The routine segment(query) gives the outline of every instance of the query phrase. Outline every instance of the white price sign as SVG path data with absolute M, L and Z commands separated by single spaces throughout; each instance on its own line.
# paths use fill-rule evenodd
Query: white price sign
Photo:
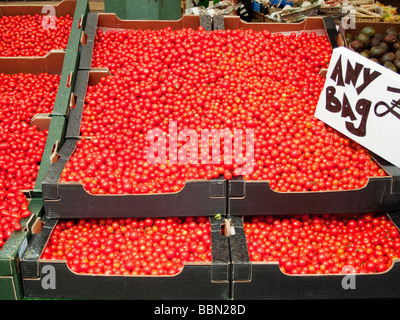
M 344 47 L 334 48 L 329 67 L 326 76 L 326 81 L 315 112 L 316 117 L 366 148 L 400 168 L 400 75 Z

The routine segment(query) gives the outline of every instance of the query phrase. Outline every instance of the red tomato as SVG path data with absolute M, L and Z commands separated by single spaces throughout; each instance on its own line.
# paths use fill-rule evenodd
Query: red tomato
M 155 219 L 151 218 L 139 219 L 135 218 L 117 219 L 95 219 L 75 221 L 59 221 L 53 231 L 49 242 L 42 253 L 42 259 L 66 259 L 67 265 L 74 271 L 79 273 L 106 274 L 155 275 L 176 274 L 182 270 L 184 262 L 211 261 L 211 241 L 202 241 L 209 239 L 204 237 L 211 237 L 210 223 L 206 217 L 186 217 L 184 218 L 169 218 Z M 203 234 L 202 240 L 198 239 L 195 232 L 200 230 Z M 163 225 L 169 233 L 159 231 Z M 189 223 L 193 225 L 192 229 L 188 228 Z M 77 237 L 70 237 L 73 233 Z M 193 233 L 194 239 L 190 238 Z
M 95 38 L 92 66 L 109 68 L 113 76 L 103 78 L 95 86 L 88 86 L 80 129 L 82 137 L 95 135 L 96 139 L 81 141 L 62 174 L 61 181 L 80 181 L 89 192 L 99 194 L 133 193 L 134 194 L 179 192 L 188 180 L 210 179 L 222 176 L 229 180 L 241 174 L 245 180 L 267 180 L 273 190 L 288 192 L 355 189 L 366 185 L 368 177 L 384 174 L 374 162 L 366 150 L 312 116 L 325 81 L 318 72 L 328 65 L 332 51 L 327 37 L 305 32 L 299 35 L 278 35 L 246 30 L 206 32 L 202 29 L 160 30 L 97 31 Z M 146 139 L 153 128 L 168 134 L 170 121 L 176 121 L 177 133 L 190 129 L 198 138 L 198 146 L 193 144 L 195 161 L 182 160 L 177 157 L 188 153 L 184 141 L 177 141 L 177 155 L 171 154 L 170 144 L 166 143 L 158 152 L 168 155 L 161 164 L 154 160 L 156 156 L 146 154 L 152 144 Z M 255 162 L 254 169 L 246 174 L 240 173 L 241 162 L 223 149 L 230 144 Z M 231 137 L 236 129 L 254 130 L 254 147 L 247 150 Z M 220 134 L 217 159 L 212 158 L 214 146 L 201 144 L 201 133 L 205 130 L 216 130 Z M 243 41 L 246 45 L 236 46 Z
M 361 216 L 357 219 L 349 219 L 339 214 L 335 215 L 326 215 L 262 216 L 246 217 L 243 225 L 246 236 L 251 261 L 277 261 L 284 272 L 291 274 L 321 274 L 344 273 L 351 269 L 357 273 L 374 272 L 383 272 L 389 269 L 393 262 L 400 252 L 400 239 L 397 228 L 385 215 L 371 214 Z M 269 231 L 264 233 L 260 232 L 261 229 Z M 374 219 L 380 223 L 371 223 Z M 284 235 L 283 239 L 280 235 Z
M 54 16 L 50 17 L 45 15 L 36 14 L 30 15 L 2 16 L 0 20 L 0 56 L 43 56 L 53 49 L 66 49 L 72 24 L 73 16 L 67 15 L 58 17 Z

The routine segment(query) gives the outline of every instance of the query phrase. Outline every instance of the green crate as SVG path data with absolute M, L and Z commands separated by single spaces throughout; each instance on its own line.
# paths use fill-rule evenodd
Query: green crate
M 28 245 L 28 243 L 32 233 L 32 229 L 35 223 L 44 213 L 43 202 L 41 198 L 31 199 L 29 206 L 30 211 L 32 212 L 31 217 L 24 219 L 26 221 L 20 221 L 23 228 L 19 231 L 14 231 L 3 247 L 0 251 L 0 300 L 20 300 L 24 298 L 22 279 L 20 269 L 20 261 Z
M 63 143 L 65 138 L 65 133 L 67 125 L 67 120 L 65 116 L 61 115 L 52 115 L 47 138 L 38 174 L 36 180 L 34 188 L 31 195 L 33 197 L 42 197 L 42 182 L 51 164 L 59 149 Z
M 67 115 L 73 94 L 73 89 L 75 81 L 77 66 L 78 66 L 79 56 L 78 52 L 73 50 L 66 50 L 65 54 L 61 76 L 58 90 L 52 113 L 52 115 L 65 116 Z
M 32 196 L 41 196 L 41 182 L 51 162 L 51 157 L 54 152 L 58 150 L 58 146 L 62 144 L 65 136 L 66 124 L 66 115 L 47 114 L 37 114 L 31 119 L 31 124 L 38 126 L 39 130 L 48 129 L 48 134 L 44 151 L 43 152 L 41 164 L 35 184 L 34 189 L 27 191 Z M 61 51 L 54 51 L 43 57 L 35 57 L 4 59 L 0 59 L 0 70 L 9 74 L 14 74 L 22 72 L 30 72 L 36 74 L 43 72 L 47 72 L 53 74 L 60 74 L 63 63 L 65 57 L 65 53 Z M 53 108 L 63 109 L 67 113 L 71 100 L 71 94 L 67 100 L 59 97 L 59 90 L 57 93 L 55 104 Z M 73 68 L 77 69 L 77 63 L 75 63 Z
M 87 15 L 89 11 L 89 5 L 88 0 L 77 0 L 74 15 L 73 21 L 64 59 L 59 88 L 57 94 L 55 103 L 52 114 L 55 115 L 60 115 L 64 116 L 67 115 L 70 104 L 73 94 L 73 90 L 75 82 L 76 74 L 79 62 L 81 41 Z
M 0 251 L 0 299 L 5 300 L 19 300 L 23 298 L 23 293 L 20 272 L 20 257 L 23 257 L 20 254 L 26 247 L 28 243 L 28 232 L 24 231 L 15 232 L 15 230 Z
M 88 0 L 77 0 L 74 15 L 70 34 L 67 46 L 66 51 L 78 51 L 79 49 L 82 34 L 86 21 L 86 17 L 89 11 L 89 4 Z

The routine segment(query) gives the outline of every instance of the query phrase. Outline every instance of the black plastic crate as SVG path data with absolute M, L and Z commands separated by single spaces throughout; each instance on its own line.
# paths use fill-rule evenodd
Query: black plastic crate
M 188 180 L 182 190 L 173 193 L 143 194 L 99 195 L 88 193 L 80 182 L 59 182 L 60 175 L 64 167 L 75 148 L 77 139 L 66 139 L 58 154 L 58 161 L 54 161 L 50 166 L 42 183 L 43 197 L 47 218 L 78 218 L 101 217 L 154 217 L 195 215 L 200 216 L 213 216 L 218 213 L 225 214 L 226 210 L 226 181 L 223 177 L 209 180 Z
M 270 188 L 268 181 L 257 181 L 245 180 L 241 177 L 228 181 L 229 187 L 229 207 L 231 211 L 241 215 L 253 215 L 255 211 L 259 214 L 281 215 L 292 214 L 307 214 L 359 212 L 382 211 L 392 212 L 400 209 L 400 168 L 393 165 L 378 156 L 374 155 L 375 160 L 385 171 L 388 175 L 381 177 L 370 177 L 367 185 L 359 189 L 350 190 L 328 191 L 280 192 L 275 191 Z
M 78 274 L 71 271 L 64 260 L 46 260 L 40 259 L 41 254 L 45 247 L 54 227 L 57 223 L 58 219 L 45 219 L 41 232 L 33 234 L 21 262 L 21 273 L 25 298 L 38 299 L 110 299 L 125 300 L 138 299 L 142 300 L 165 299 L 171 300 L 176 299 L 212 299 L 225 300 L 229 299 L 230 277 L 229 249 L 228 238 L 220 232 L 224 221 L 210 218 L 211 230 L 212 262 L 187 263 L 179 274 L 170 276 L 145 276 L 93 275 Z
M 235 228 L 235 234 L 229 237 L 232 268 L 232 300 L 238 300 L 277 299 L 281 300 L 324 299 L 387 299 L 400 297 L 400 288 L 398 284 L 400 277 L 400 264 L 398 259 L 394 260 L 392 267 L 385 272 L 361 274 L 354 273 L 344 274 L 330 274 L 290 275 L 282 272 L 278 262 L 258 262 L 250 261 L 246 238 L 243 226 L 243 218 L 239 216 L 231 216 L 230 218 Z M 388 214 L 395 224 L 399 216 L 399 212 Z

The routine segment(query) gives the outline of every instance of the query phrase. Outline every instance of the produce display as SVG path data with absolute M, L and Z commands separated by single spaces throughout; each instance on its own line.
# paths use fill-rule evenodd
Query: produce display
M 185 28 L 177 30 L 167 27 L 159 30 L 143 29 L 96 29 L 89 77 L 81 115 L 79 136 L 68 140 L 64 150 L 71 155 L 60 174 L 60 164 L 65 160 L 63 152 L 54 172 L 56 178 L 46 185 L 51 196 L 57 192 L 57 199 L 43 197 L 45 214 L 54 214 L 58 220 L 53 229 L 46 228 L 35 240 L 35 248 L 28 246 L 20 264 L 25 263 L 23 285 L 30 298 L 47 297 L 73 298 L 80 281 L 65 286 L 69 271 L 56 269 L 65 276 L 57 276 L 57 290 L 51 282 L 51 293 L 43 284 L 44 269 L 37 272 L 41 264 L 60 263 L 75 274 L 86 275 L 85 283 L 97 282 L 83 296 L 95 293 L 98 284 L 110 285 L 110 297 L 114 294 L 115 284 L 131 279 L 139 284 L 135 295 L 148 288 L 147 279 L 153 277 L 157 283 L 169 277 L 187 292 L 187 281 L 198 280 L 188 264 L 216 267 L 210 269 L 210 284 L 218 284 L 223 294 L 233 298 L 233 285 L 256 281 L 254 268 L 238 268 L 238 278 L 233 275 L 236 250 L 246 243 L 251 264 L 273 262 L 286 275 L 335 275 L 353 272 L 359 274 L 382 273 L 389 271 L 400 254 L 400 231 L 386 213 L 261 215 L 243 216 L 243 228 L 246 237 L 228 238 L 217 232 L 223 239 L 217 246 L 211 218 L 204 216 L 178 216 L 183 210 L 171 213 L 166 205 L 164 217 L 140 217 L 140 209 L 120 216 L 120 203 L 138 198 L 153 201 L 151 194 L 180 192 L 188 181 L 243 177 L 247 181 L 267 181 L 273 191 L 284 193 L 318 192 L 322 196 L 340 193 L 346 197 L 352 191 L 365 187 L 371 177 L 384 177 L 386 173 L 368 150 L 313 116 L 325 81 L 323 76 L 330 62 L 332 47 L 327 35 L 316 32 L 271 33 L 267 30 L 212 30 Z M 39 129 L 30 123 L 35 114 L 52 112 L 61 76 L 42 73 L 37 75 L 26 73 L 10 75 L 0 73 L 0 250 L 12 233 L 22 228 L 21 220 L 30 216 L 29 200 L 24 191 L 34 189 L 49 131 Z M 0 17 L 0 56 L 42 56 L 52 49 L 66 49 L 73 18 L 68 15 L 51 20 L 39 15 Z M 391 68 L 390 61 L 396 68 L 400 55 L 400 35 L 389 29 L 382 37 L 371 28 L 365 28 L 352 43 L 353 49 Z M 60 212 L 80 188 L 73 189 L 79 182 L 87 192 L 94 195 L 86 203 L 106 204 L 102 212 L 69 209 L 77 219 L 68 218 L 45 204 L 58 201 Z M 207 195 L 222 201 L 224 208 L 232 207 L 231 199 L 240 197 L 228 192 L 233 185 L 219 179 L 217 184 L 210 183 Z M 209 293 L 208 269 L 202 267 L 206 280 L 200 277 L 204 291 Z M 235 224 L 224 225 L 220 225 L 236 236 Z M 96 79 L 98 68 L 106 68 L 109 72 Z M 162 196 L 166 204 L 177 195 Z M 102 214 L 112 206 L 117 203 L 108 217 Z M 81 112 L 77 106 L 71 106 L 70 112 Z M 79 195 L 76 203 L 80 206 L 84 198 Z M 223 255 L 223 259 L 212 255 L 216 252 Z M 61 191 L 72 192 L 63 198 Z
M 247 180 L 268 180 L 273 190 L 285 192 L 294 191 L 349 190 L 365 186 L 370 176 L 386 175 L 365 149 L 326 125 L 313 116 L 325 79 L 319 74 L 329 63 L 332 50 L 327 37 L 312 32 L 286 35 L 267 31 L 257 32 L 253 30 L 216 30 L 208 32 L 201 27 L 197 30 L 190 29 L 174 30 L 167 28 L 160 30 L 97 31 L 91 67 L 109 68 L 111 75 L 102 78 L 98 84 L 88 86 L 81 124 L 81 139 L 62 174 L 59 182 L 80 181 L 88 192 L 101 194 L 118 193 L 149 193 L 179 191 L 188 179 L 209 179 L 222 175 L 227 179 L 241 175 Z M 148 151 L 153 142 L 148 138 L 153 129 L 160 130 L 166 139 L 170 139 L 170 123 L 176 123 L 176 133 L 189 132 L 191 138 L 179 137 L 176 150 L 191 157 L 185 163 L 169 156 L 172 148 L 168 140 L 164 149 L 167 156 L 165 161 L 149 163 Z M 213 143 L 202 149 L 202 139 L 192 140 L 193 135 L 200 138 L 202 130 L 218 130 L 220 144 L 218 161 L 211 157 Z M 243 164 L 236 161 L 225 161 L 225 147 L 230 142 L 253 168 L 248 174 L 239 174 Z M 234 130 L 254 131 L 254 144 L 238 144 L 233 137 Z
M 174 217 L 172 218 L 135 218 L 113 219 L 108 218 L 68 220 L 62 220 L 57 223 L 42 254 L 41 259 L 57 259 L 66 260 L 68 266 L 73 272 L 90 274 L 127 275 L 175 275 L 181 271 L 185 262 L 211 262 L 211 230 L 209 218 L 203 217 Z
M 400 34 L 396 28 L 392 27 L 387 28 L 384 33 L 378 33 L 373 26 L 364 27 L 355 37 L 349 33 L 346 34 L 346 39 L 352 49 L 367 58 L 397 73 L 400 71 Z
M 36 179 L 46 142 L 48 130 L 41 131 L 35 126 L 30 124 L 32 117 L 38 113 L 50 113 L 53 107 L 57 92 L 60 76 L 43 73 L 38 75 L 22 74 L 0 74 L 0 249 L 13 231 L 21 229 L 20 220 L 30 216 L 27 198 L 23 191 L 33 189 Z
M 353 272 L 358 273 L 372 273 L 388 271 L 393 263 L 393 259 L 398 258 L 400 254 L 400 242 L 399 231 L 386 214 L 367 213 L 356 216 L 349 216 L 337 214 L 280 216 L 260 216 L 246 217 L 244 221 L 244 227 L 251 261 L 277 261 L 282 271 L 288 274 L 337 274 Z
M 12 57 L 21 56 L 43 56 L 53 49 L 66 49 L 73 19 L 70 15 L 66 15 L 60 17 L 35 14 L 33 15 L 2 16 L 0 19 L 0 56 L 8 56 Z

